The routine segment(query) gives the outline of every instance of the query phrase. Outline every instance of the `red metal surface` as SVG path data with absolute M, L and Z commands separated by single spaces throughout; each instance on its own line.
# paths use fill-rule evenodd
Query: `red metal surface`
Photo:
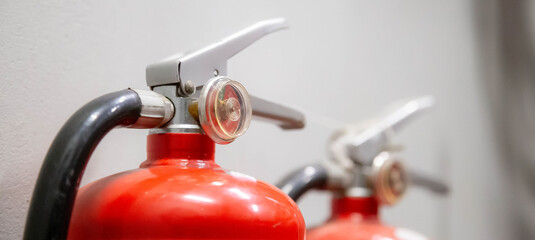
M 332 200 L 332 216 L 325 224 L 311 229 L 307 231 L 307 240 L 382 240 L 407 240 L 411 239 L 418 240 L 422 240 L 426 239 L 424 236 L 406 229 L 392 227 L 382 224 L 378 216 L 378 202 L 374 197 L 363 198 L 345 197 Z
M 305 232 L 304 220 L 295 203 L 275 187 L 247 176 L 223 170 L 214 161 L 215 144 L 205 135 L 169 133 L 148 135 L 148 160 L 141 164 L 141 168 L 113 175 L 91 183 L 80 189 L 75 204 L 69 232 L 69 239 L 280 239 L 303 240 Z

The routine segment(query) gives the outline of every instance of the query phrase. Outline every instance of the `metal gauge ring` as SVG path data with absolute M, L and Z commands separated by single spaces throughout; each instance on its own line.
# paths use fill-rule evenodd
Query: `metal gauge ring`
M 215 142 L 219 144 L 227 144 L 246 132 L 250 124 L 252 117 L 252 110 L 250 98 L 248 93 L 242 84 L 227 77 L 223 76 L 219 76 L 211 79 L 204 86 L 201 91 L 198 108 L 199 112 L 199 118 L 201 126 L 207 135 Z
M 387 205 L 391 205 L 399 201 L 407 188 L 408 182 L 406 170 L 403 165 L 399 160 L 395 159 L 387 152 L 381 152 L 373 161 L 371 180 L 373 184 L 374 191 L 376 196 L 380 202 Z

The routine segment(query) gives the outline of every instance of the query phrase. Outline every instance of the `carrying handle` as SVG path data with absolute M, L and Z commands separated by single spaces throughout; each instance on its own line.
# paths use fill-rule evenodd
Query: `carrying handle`
M 407 169 L 409 180 L 412 185 L 424 188 L 433 192 L 440 195 L 447 195 L 449 192 L 449 188 L 447 184 L 443 181 L 435 177 L 420 172 L 415 170 Z
M 281 128 L 286 130 L 295 129 L 299 129 L 304 128 L 305 124 L 305 117 L 303 113 L 297 110 L 266 100 L 250 95 L 250 98 L 253 112 L 252 113 L 255 119 L 271 122 L 277 125 Z

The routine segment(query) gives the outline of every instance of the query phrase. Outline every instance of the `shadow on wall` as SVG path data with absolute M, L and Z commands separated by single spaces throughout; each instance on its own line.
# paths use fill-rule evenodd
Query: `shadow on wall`
M 498 138 L 498 145 L 502 147 L 502 167 L 506 170 L 511 196 L 511 202 L 505 203 L 505 207 L 509 207 L 509 223 L 515 235 L 510 239 L 535 239 L 535 233 L 535 162 L 535 95 L 535 3 L 531 1 L 516 1 L 498 0 L 493 4 L 483 3 L 475 4 L 474 8 L 479 38 L 480 55 L 487 93 L 487 97 L 492 106 L 493 122 Z

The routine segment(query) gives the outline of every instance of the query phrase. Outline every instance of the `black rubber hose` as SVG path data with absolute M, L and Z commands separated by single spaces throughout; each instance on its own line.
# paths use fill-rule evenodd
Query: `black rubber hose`
M 117 126 L 126 126 L 135 123 L 140 114 L 142 105 L 139 96 L 133 90 L 123 90 L 102 96 L 90 102 L 77 111 L 62 127 L 50 147 L 43 164 L 33 193 L 25 228 L 24 239 L 35 240 L 66 239 L 75 198 L 77 193 L 84 169 L 92 153 L 102 138 L 112 129 Z
M 306 166 L 295 171 L 288 175 L 281 181 L 276 186 L 289 196 L 296 202 L 303 194 L 312 189 L 322 189 L 326 188 L 328 175 L 327 176 L 327 171 L 324 167 L 319 164 L 312 165 Z

